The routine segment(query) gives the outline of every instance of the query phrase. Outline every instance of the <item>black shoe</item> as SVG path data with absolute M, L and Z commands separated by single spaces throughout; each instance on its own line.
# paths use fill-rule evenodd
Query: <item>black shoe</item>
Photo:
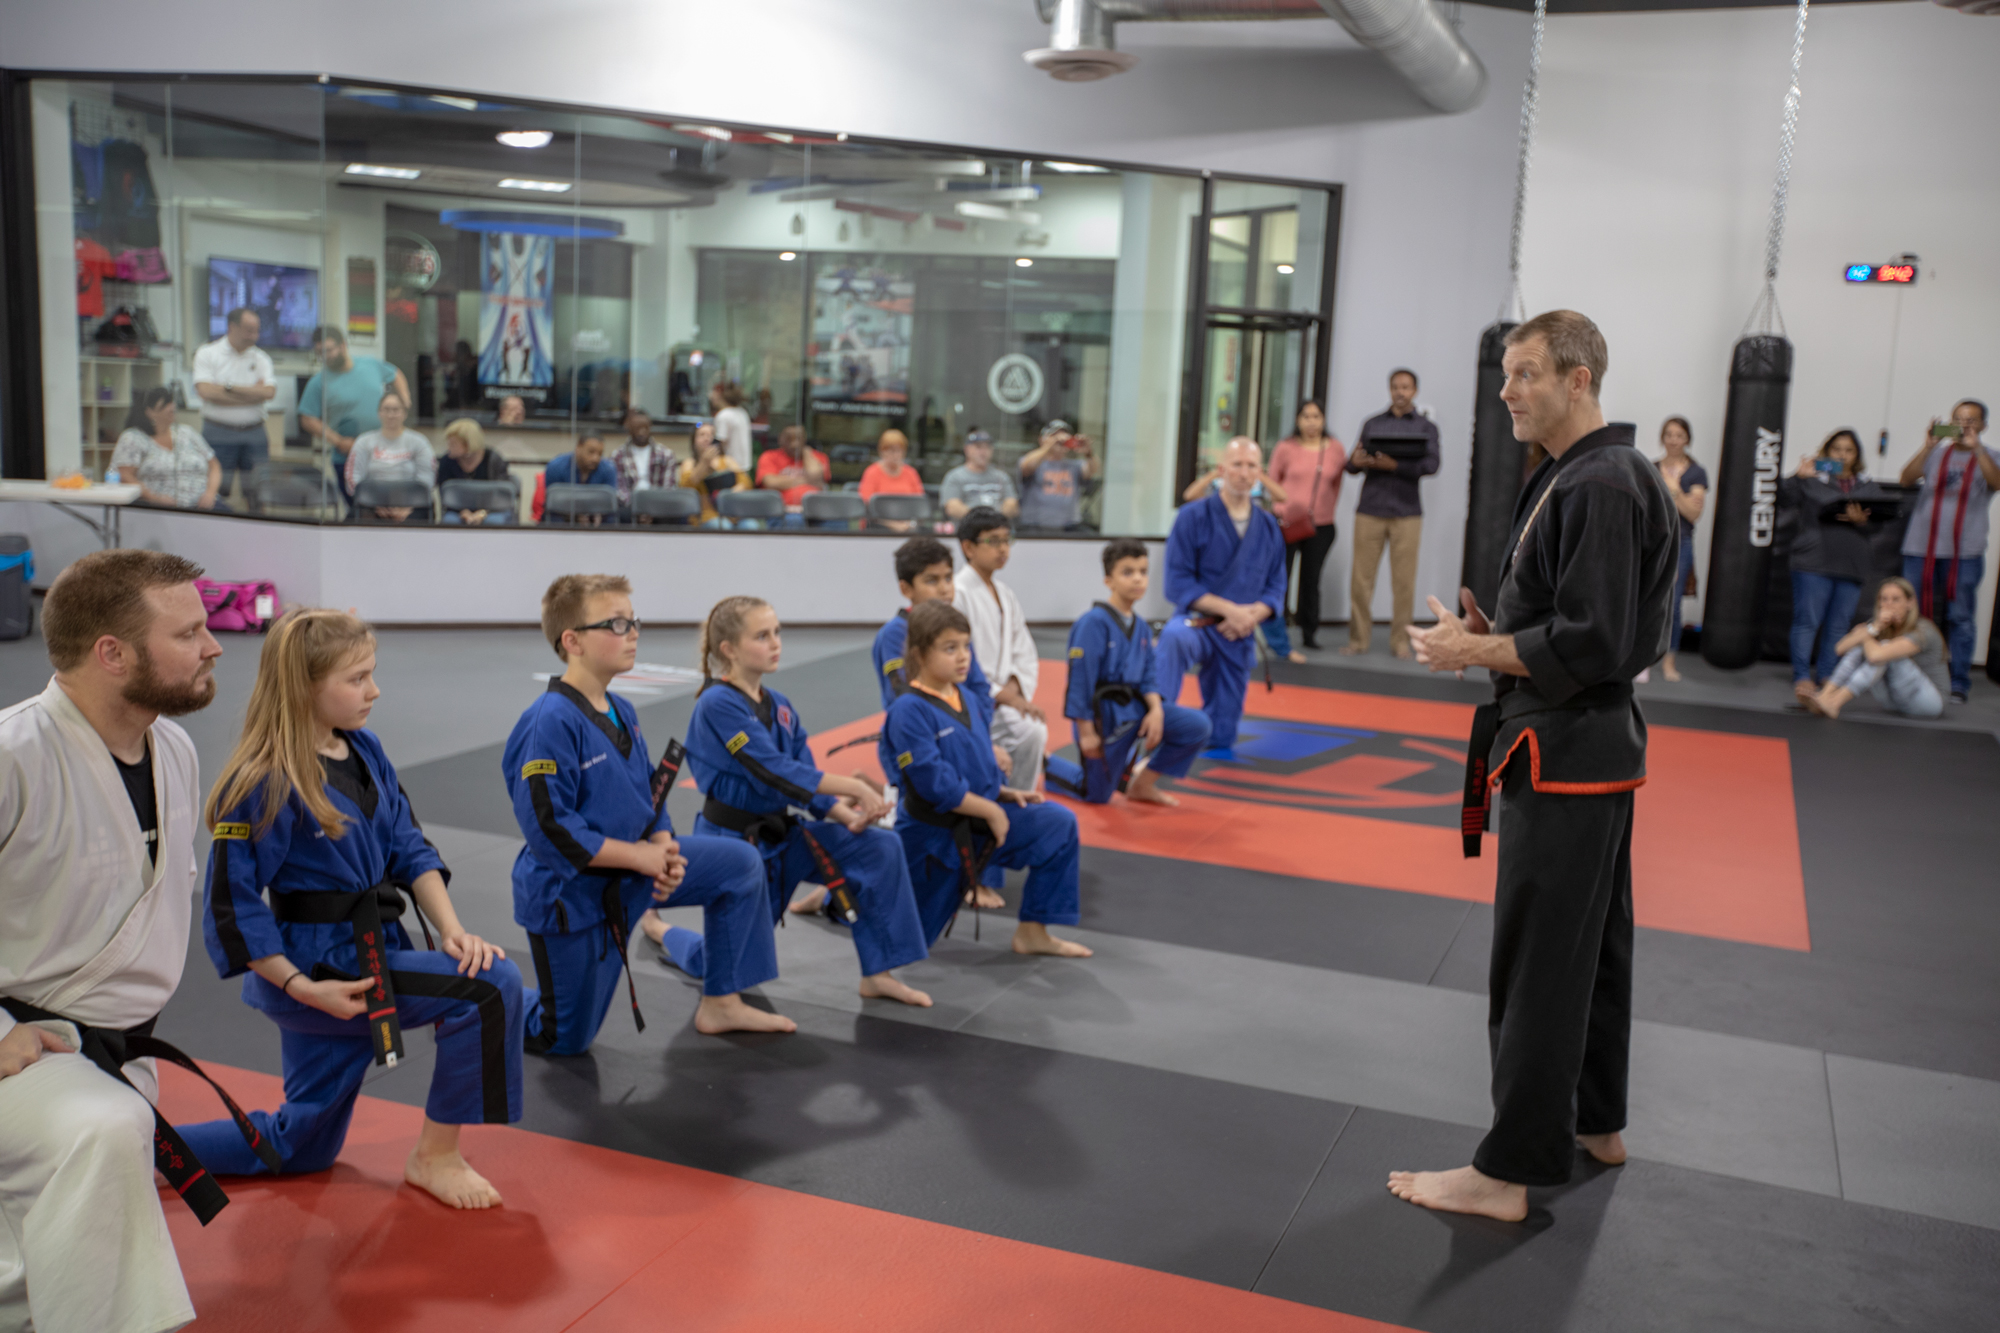
M 1315 637 L 1311 635 L 1305 635 L 1301 637 L 1301 643 L 1304 648 L 1309 650 L 1318 651 L 1320 646 Z
M 1950 702 L 1957 704 L 1964 704 L 1968 703 L 1968 692 L 1955 690 L 1950 692 Z

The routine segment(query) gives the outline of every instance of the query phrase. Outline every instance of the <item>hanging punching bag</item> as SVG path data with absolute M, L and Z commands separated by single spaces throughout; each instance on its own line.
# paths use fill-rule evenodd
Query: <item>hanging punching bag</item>
M 1515 502 L 1523 482 L 1527 446 L 1514 437 L 1511 418 L 1499 395 L 1505 381 L 1502 366 L 1506 334 L 1517 326 L 1504 320 L 1485 328 L 1480 339 L 1467 513 L 1460 585 L 1473 590 L 1479 606 L 1491 615 L 1495 605 Z
M 1763 617 L 1777 523 L 1777 497 L 1782 458 L 1792 354 L 1790 341 L 1779 335 L 1763 334 L 1741 338 L 1734 349 L 1716 485 L 1716 504 L 1701 641 L 1703 659 L 1721 669 L 1742 669 L 1758 661 Z

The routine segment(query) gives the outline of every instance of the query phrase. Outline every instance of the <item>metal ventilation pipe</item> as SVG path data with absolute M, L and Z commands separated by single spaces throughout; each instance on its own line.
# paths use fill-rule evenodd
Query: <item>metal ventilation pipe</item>
M 1487 81 L 1483 65 L 1429 0 L 1036 0 L 1038 13 L 1051 27 L 1051 45 L 1024 53 L 1024 60 L 1064 81 L 1084 81 L 1104 78 L 1131 68 L 1138 58 L 1115 50 L 1115 25 L 1123 21 L 1170 21 L 1266 20 L 1333 17 L 1358 41 L 1386 59 L 1427 103 L 1447 113 L 1466 109 L 1478 102 Z

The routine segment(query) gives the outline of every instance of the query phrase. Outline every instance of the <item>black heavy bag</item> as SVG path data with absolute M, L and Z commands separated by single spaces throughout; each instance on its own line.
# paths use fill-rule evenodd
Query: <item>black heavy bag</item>
M 1791 343 L 1779 335 L 1756 335 L 1741 339 L 1734 348 L 1716 484 L 1716 505 L 1701 642 L 1703 659 L 1721 669 L 1741 669 L 1757 662 L 1778 512 L 1778 495 L 1792 354 Z
M 1460 585 L 1472 589 L 1481 608 L 1491 614 L 1495 605 L 1515 503 L 1523 484 L 1527 446 L 1514 437 L 1510 415 L 1499 396 L 1505 381 L 1502 366 L 1506 335 L 1517 325 L 1500 321 L 1482 331 L 1478 363 L 1467 513 Z

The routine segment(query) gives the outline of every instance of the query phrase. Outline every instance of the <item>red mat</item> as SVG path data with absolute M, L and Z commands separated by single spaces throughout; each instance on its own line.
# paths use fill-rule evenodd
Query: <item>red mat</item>
M 1393 1326 L 1158 1272 L 940 1225 L 505 1127 L 469 1126 L 463 1139 L 468 1159 L 502 1191 L 506 1205 L 486 1212 L 455 1213 L 401 1182 L 402 1163 L 422 1121 L 419 1109 L 363 1096 L 338 1165 L 326 1173 L 278 1180 L 225 1180 L 232 1202 L 206 1230 L 171 1198 L 165 1209 L 203 1330 L 301 1333 L 465 1329 L 478 1333 L 640 1330 L 851 1333 L 938 1329 L 961 1333 L 1029 1329 L 1198 1333 L 1244 1329 L 1289 1333 L 1399 1333 Z M 216 1111 L 213 1095 L 190 1075 L 168 1065 L 162 1068 L 162 1108 L 171 1119 L 207 1118 Z M 281 1087 L 274 1077 L 212 1064 L 205 1066 L 246 1106 L 276 1106 Z
M 1638 791 L 1633 853 L 1635 920 L 1651 928 L 1804 951 L 1810 946 L 1788 747 L 1782 739 L 1656 725 L 1650 728 L 1647 784 Z M 1495 849 L 1491 834 L 1481 859 L 1464 859 L 1455 814 L 1449 827 L 1220 797 L 1198 780 L 1175 789 L 1183 804 L 1175 811 L 1128 805 L 1121 797 L 1102 807 L 1074 803 L 1085 846 L 1485 903 L 1492 901 Z M 1289 685 L 1268 692 L 1254 682 L 1245 709 L 1250 716 L 1398 734 L 1416 739 L 1411 765 L 1438 764 L 1461 773 L 1471 706 Z M 1036 700 L 1052 720 L 1052 748 L 1073 739 L 1061 714 L 1066 662 L 1043 661 Z M 880 714 L 816 736 L 817 753 L 880 728 Z M 873 747 L 857 745 L 834 758 L 835 769 L 880 774 Z M 1399 775 L 1380 757 L 1356 756 L 1385 783 Z M 1190 679 L 1180 702 L 1197 705 L 1198 691 Z M 1328 786 L 1300 773 L 1300 790 Z M 1277 795 L 1283 784 L 1266 777 Z

